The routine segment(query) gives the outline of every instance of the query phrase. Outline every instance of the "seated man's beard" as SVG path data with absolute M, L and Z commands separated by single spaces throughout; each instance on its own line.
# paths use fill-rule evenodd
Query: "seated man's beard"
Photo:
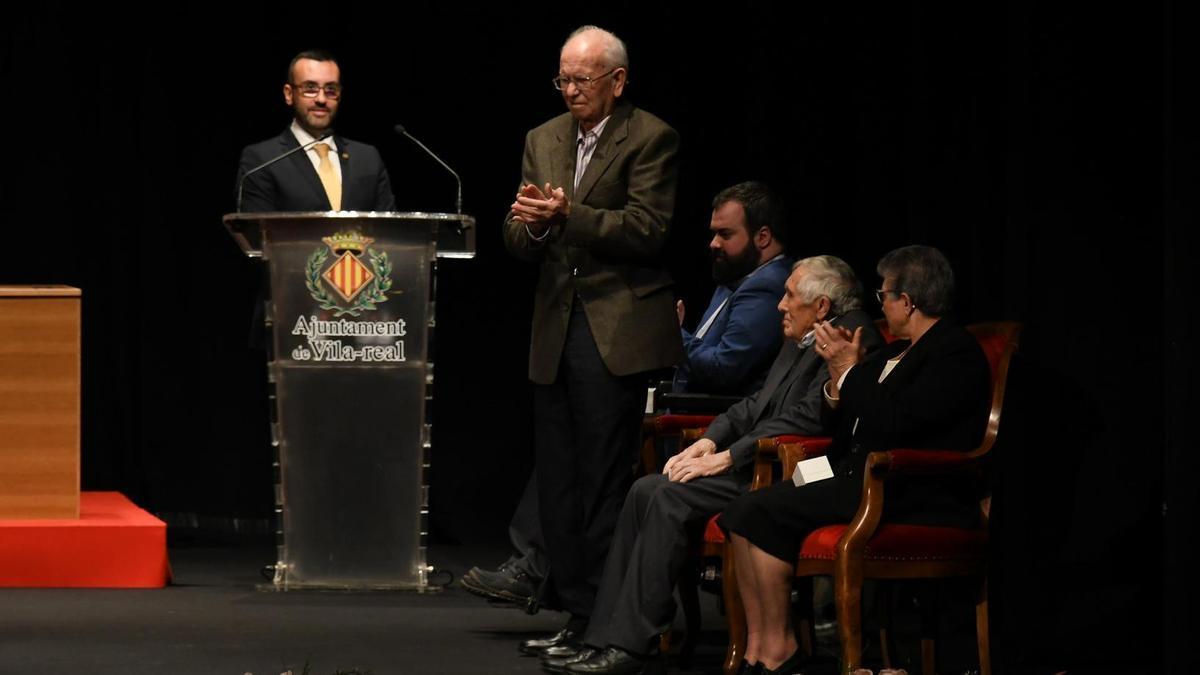
M 747 245 L 741 253 L 733 256 L 726 256 L 719 248 L 712 251 L 712 276 L 714 281 L 720 284 L 728 284 L 738 280 L 756 269 L 760 262 L 759 251 L 752 245 Z

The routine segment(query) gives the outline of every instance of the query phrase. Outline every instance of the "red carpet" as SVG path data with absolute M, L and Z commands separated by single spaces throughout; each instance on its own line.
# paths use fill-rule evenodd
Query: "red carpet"
M 116 492 L 82 492 L 80 498 L 80 519 L 0 520 L 0 587 L 60 587 L 159 588 L 165 586 L 170 576 L 166 545 L 166 525 Z

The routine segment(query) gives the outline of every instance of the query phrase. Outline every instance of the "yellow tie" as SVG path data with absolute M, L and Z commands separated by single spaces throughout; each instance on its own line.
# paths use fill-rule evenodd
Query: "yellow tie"
M 314 146 L 319 156 L 318 173 L 330 203 L 332 210 L 341 210 L 342 187 L 337 174 L 332 165 L 329 155 L 330 146 L 325 143 L 319 143 Z

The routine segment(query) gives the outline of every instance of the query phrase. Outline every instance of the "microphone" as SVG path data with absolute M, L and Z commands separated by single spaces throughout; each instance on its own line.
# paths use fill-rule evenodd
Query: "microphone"
M 457 182 L 457 195 L 456 206 L 458 215 L 462 215 L 462 183 L 460 178 L 456 172 L 427 147 L 413 136 L 408 133 L 403 125 L 399 124 L 394 126 L 394 131 L 398 134 L 406 137 L 416 144 L 454 176 Z
M 314 145 L 329 138 L 333 135 L 333 131 L 327 131 L 318 138 L 305 144 L 292 149 L 270 160 L 251 169 L 242 175 L 238 182 L 237 198 L 236 205 L 236 212 L 240 213 L 242 204 L 244 183 L 247 178 L 255 173 L 272 165 L 298 152 L 305 151 Z

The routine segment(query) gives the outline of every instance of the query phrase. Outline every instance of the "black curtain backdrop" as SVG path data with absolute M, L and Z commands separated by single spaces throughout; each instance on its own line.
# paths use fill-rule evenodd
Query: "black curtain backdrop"
M 207 3 L 131 10 L 50 2 L 9 9 L 0 36 L 4 155 L 0 221 L 7 243 L 0 283 L 69 283 L 84 291 L 83 488 L 119 490 L 181 527 L 256 528 L 273 508 L 262 353 L 247 346 L 259 270 L 242 256 L 219 222 L 233 207 L 235 165 L 242 146 L 278 133 L 289 120 L 280 92 L 287 61 L 298 50 L 323 45 L 339 55 L 345 89 L 338 131 L 381 148 L 401 210 L 453 211 L 454 181 L 391 127 L 400 122 L 457 168 L 464 180 L 464 208 L 479 219 L 478 258 L 440 265 L 431 529 L 442 543 L 500 541 L 531 464 L 531 405 L 525 372 L 534 269 L 507 256 L 498 229 L 517 185 L 524 132 L 564 109 L 551 84 L 562 39 L 577 25 L 597 22 L 625 38 L 632 60 L 628 97 L 677 127 L 685 144 L 676 219 L 663 257 L 695 319 L 712 290 L 705 248 L 711 196 L 737 180 L 764 179 L 788 196 L 794 255 L 838 254 L 874 288 L 876 259 L 899 244 L 927 243 L 945 250 L 960 276 L 959 316 L 966 321 L 1012 319 L 1026 323 L 994 468 L 993 654 L 1008 673 L 1130 665 L 1126 672 L 1183 672 L 1183 643 L 1193 635 L 1186 558 L 1196 501 L 1187 423 L 1194 414 L 1193 366 L 1183 359 L 1194 328 L 1195 284 L 1184 256 L 1195 248 L 1196 120 L 1193 27 L 1172 3 L 1119 7 L 968 3 L 851 5 L 743 3 L 707 10 L 619 2 L 593 12 L 576 5 L 413 3 L 384 6 Z

